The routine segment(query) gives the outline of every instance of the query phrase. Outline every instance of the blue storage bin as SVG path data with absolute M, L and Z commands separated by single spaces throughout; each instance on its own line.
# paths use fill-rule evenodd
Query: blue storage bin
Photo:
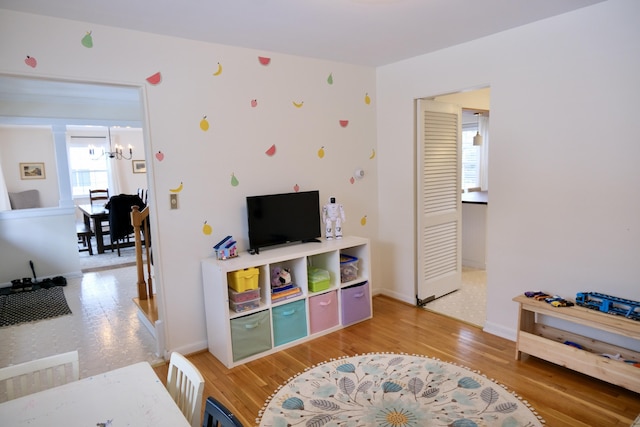
M 231 319 L 232 356 L 234 362 L 270 349 L 272 348 L 271 341 L 271 325 L 269 311 L 266 310 L 245 316 Z
M 295 340 L 307 336 L 306 308 L 304 299 L 274 307 L 272 311 L 273 321 L 274 346 L 278 346 Z

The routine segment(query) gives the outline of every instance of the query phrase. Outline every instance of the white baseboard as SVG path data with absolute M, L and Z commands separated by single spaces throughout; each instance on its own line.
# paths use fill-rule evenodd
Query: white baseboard
M 505 328 L 504 326 L 488 321 L 486 321 L 484 326 L 483 331 L 515 342 L 517 339 L 517 332 L 515 328 Z

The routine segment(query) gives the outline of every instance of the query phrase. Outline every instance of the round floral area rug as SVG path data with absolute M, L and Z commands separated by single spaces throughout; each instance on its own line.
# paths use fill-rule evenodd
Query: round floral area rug
M 380 353 L 361 355 L 328 361 L 311 368 L 291 379 L 269 398 L 257 421 L 260 427 L 285 427 L 289 426 L 320 427 L 413 427 L 436 426 L 465 427 L 486 426 L 515 427 L 528 427 L 541 426 L 545 422 L 530 407 L 527 402 L 477 372 L 449 363 L 430 358 L 413 355 Z

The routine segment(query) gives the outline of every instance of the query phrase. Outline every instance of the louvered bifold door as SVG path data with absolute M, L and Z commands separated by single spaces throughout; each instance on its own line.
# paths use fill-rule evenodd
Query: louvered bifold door
M 461 109 L 457 106 L 432 101 L 420 100 L 418 108 L 417 155 L 417 236 L 417 295 L 418 303 L 425 302 L 452 292 L 460 287 L 461 279 L 461 204 L 460 199 L 461 187 L 460 183 L 461 169 Z

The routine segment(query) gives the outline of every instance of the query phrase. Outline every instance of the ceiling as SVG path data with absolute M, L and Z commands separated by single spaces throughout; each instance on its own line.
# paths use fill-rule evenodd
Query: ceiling
M 380 66 L 445 48 L 597 3 L 604 0 L 292 0 L 120 0 L 98 1 L 76 0 L 0 0 L 0 8 L 86 22 L 89 31 L 92 24 L 97 24 L 202 41 L 368 66 Z

